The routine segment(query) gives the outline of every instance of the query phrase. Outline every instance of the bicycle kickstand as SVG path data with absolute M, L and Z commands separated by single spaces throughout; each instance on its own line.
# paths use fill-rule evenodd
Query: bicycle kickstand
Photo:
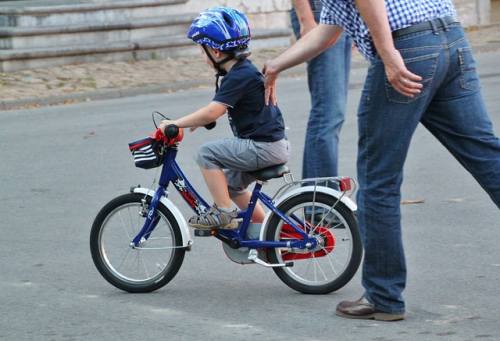
M 258 257 L 258 253 L 256 249 L 251 249 L 248 256 L 248 260 L 252 261 L 255 263 L 265 267 L 293 267 L 294 263 L 292 262 L 278 263 L 274 264 L 268 263 L 264 261 Z

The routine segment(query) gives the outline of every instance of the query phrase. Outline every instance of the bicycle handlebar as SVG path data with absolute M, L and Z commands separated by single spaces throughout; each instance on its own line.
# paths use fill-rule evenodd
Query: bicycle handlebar
M 177 137 L 177 136 L 179 133 L 179 127 L 175 125 L 171 124 L 171 125 L 166 126 L 164 132 L 163 132 L 166 137 L 171 139 Z M 216 126 L 216 122 L 214 121 L 204 126 L 207 130 L 211 130 L 212 129 Z
M 207 130 L 211 130 L 212 129 L 216 126 L 216 122 L 214 121 L 204 126 Z
M 171 125 L 166 126 L 163 133 L 168 138 L 173 139 L 177 137 L 179 133 L 179 127 L 173 124 L 169 124 Z

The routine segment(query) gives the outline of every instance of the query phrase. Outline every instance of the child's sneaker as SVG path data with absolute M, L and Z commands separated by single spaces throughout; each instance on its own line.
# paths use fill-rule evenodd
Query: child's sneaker
M 197 215 L 190 218 L 188 222 L 190 226 L 199 229 L 235 229 L 238 227 L 238 223 L 237 218 L 238 214 L 237 209 L 231 210 L 229 209 L 219 208 L 214 204 L 207 212 L 201 215 Z

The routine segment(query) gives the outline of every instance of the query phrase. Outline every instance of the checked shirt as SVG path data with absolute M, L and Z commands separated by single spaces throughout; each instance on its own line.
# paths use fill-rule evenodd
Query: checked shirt
M 359 51 L 369 60 L 373 59 L 377 54 L 369 31 L 355 4 L 355 0 L 321 0 L 323 5 L 321 15 L 320 23 L 340 26 L 354 41 Z M 388 16 L 391 31 L 402 29 L 426 21 L 447 16 L 456 17 L 456 13 L 451 0 L 385 0 L 385 4 Z

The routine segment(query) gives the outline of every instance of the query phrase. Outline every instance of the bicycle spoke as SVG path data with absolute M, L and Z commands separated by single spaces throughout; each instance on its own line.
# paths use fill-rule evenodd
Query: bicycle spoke
M 312 258 L 314 262 L 316 262 L 317 265 L 319 269 L 325 280 L 328 280 L 328 278 L 325 273 L 321 266 L 321 265 L 318 260 L 314 255 L 314 253 L 312 257 Z
M 314 228 L 311 232 L 312 233 L 314 233 L 317 228 L 318 227 L 319 227 L 324 220 L 326 216 L 328 216 L 339 202 L 340 202 L 340 200 L 343 196 L 343 195 L 339 198 L 338 198 L 336 202 L 331 206 L 330 207 L 327 214 L 322 216 L 322 219 L 320 221 Z M 314 205 L 313 206 L 314 208 Z
M 142 257 L 142 255 L 140 251 L 138 253 L 138 257 L 141 261 L 142 264 L 147 278 L 151 278 L 150 274 L 149 273 L 146 265 Z
M 135 233 L 136 229 L 140 228 L 141 224 L 140 225 L 141 221 L 140 221 L 141 216 L 138 214 L 137 213 L 138 223 L 134 229 L 133 221 L 136 219 L 133 219 L 133 215 L 131 211 L 131 207 L 128 207 L 127 210 L 130 219 L 128 220 L 130 221 L 129 230 L 131 235 L 135 235 Z M 129 239 L 131 239 L 130 236 Z
M 323 247 L 321 247 L 321 248 L 326 255 L 325 255 L 327 258 L 331 268 L 332 268 L 332 270 L 337 276 L 338 274 L 338 272 L 336 271 L 334 266 L 330 257 L 331 253 L 327 252 L 327 250 Z
M 132 249 L 130 248 L 128 248 L 126 253 L 122 260 L 116 269 L 117 269 L 117 270 L 121 268 L 125 262 L 125 261 L 128 257 L 128 256 L 130 253 Z
M 126 227 L 126 223 L 125 223 L 121 214 L 121 212 L 118 212 L 118 215 L 120 219 L 122 222 L 122 226 L 125 233 L 126 234 L 129 241 L 132 240 L 128 232 Z
M 311 262 L 312 265 L 313 263 L 313 277 L 315 282 L 317 282 L 317 270 L 315 265 L 314 262 Z
M 308 274 L 311 267 L 312 262 L 306 262 L 307 266 L 306 265 L 306 270 L 303 276 L 303 278 L 307 278 L 307 274 Z

